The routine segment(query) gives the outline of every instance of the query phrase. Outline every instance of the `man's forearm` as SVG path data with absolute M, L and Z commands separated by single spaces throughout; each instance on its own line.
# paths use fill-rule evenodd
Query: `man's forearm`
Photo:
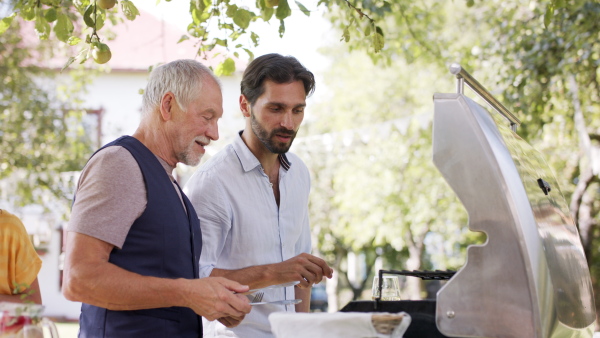
M 185 279 L 167 279 L 144 276 L 130 272 L 107 262 L 96 266 L 80 266 L 75 269 L 65 270 L 65 277 L 63 287 L 63 293 L 67 299 L 81 302 L 113 310 L 131 310 L 178 306 L 185 306 L 184 299 L 182 292 L 185 288 Z
M 270 264 L 253 266 L 235 270 L 213 269 L 210 276 L 218 276 L 227 278 L 249 286 L 252 289 L 265 287 L 266 286 L 298 281 L 297 287 L 304 288 L 310 288 L 313 283 L 317 283 L 321 281 L 323 277 L 331 278 L 333 272 L 326 262 L 320 258 L 307 253 L 303 253 L 282 262 Z
M 309 312 L 310 310 L 310 302 L 311 292 L 312 288 L 302 288 L 294 287 L 295 294 L 295 298 L 300 300 L 301 298 L 302 302 L 295 305 L 295 308 L 296 312 Z
M 145 276 L 128 271 L 109 262 L 109 255 L 114 246 L 90 236 L 73 232 L 67 232 L 67 253 L 65 259 L 63 282 L 63 293 L 66 298 L 73 301 L 77 301 L 113 310 L 131 310 L 161 307 L 184 306 L 189 298 L 184 295 L 185 288 L 190 284 L 185 279 L 167 279 Z
M 214 268 L 209 276 L 214 277 L 223 277 L 232 280 L 244 285 L 248 285 L 252 289 L 260 288 L 280 283 L 277 280 L 277 274 L 273 272 L 274 269 L 272 264 L 267 265 L 260 265 L 234 270 L 230 270 Z

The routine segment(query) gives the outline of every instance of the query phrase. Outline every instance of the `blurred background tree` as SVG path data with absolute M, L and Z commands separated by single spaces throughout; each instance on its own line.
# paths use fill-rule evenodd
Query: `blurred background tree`
M 338 51 L 329 53 L 336 61 L 330 73 L 326 75 L 329 89 L 333 91 L 326 108 L 320 107 L 322 122 L 315 122 L 311 132 L 328 131 L 318 124 L 324 124 L 340 132 L 406 116 L 416 117 L 418 108 L 431 108 L 431 94 L 436 91 L 453 91 L 452 83 L 444 83 L 442 79 L 451 80 L 446 65 L 457 61 L 470 72 L 524 122 L 517 132 L 535 147 L 546 154 L 549 163 L 557 173 L 580 233 L 592 273 L 595 290 L 599 291 L 600 263 L 598 220 L 598 174 L 600 170 L 598 111 L 600 107 L 598 79 L 600 62 L 600 46 L 597 38 L 600 32 L 600 4 L 593 1 L 519 1 L 508 3 L 502 1 L 468 2 L 425 1 L 413 4 L 403 1 L 386 2 L 352 1 L 376 22 L 385 34 L 385 47 L 378 53 L 369 53 L 376 67 L 354 71 L 366 62 L 357 58 L 345 64 L 345 58 L 354 57 Z M 352 161 L 352 178 L 336 187 L 356 186 L 360 179 L 369 182 L 352 191 L 364 199 L 369 188 L 376 190 L 378 204 L 367 207 L 368 201 L 352 202 L 359 197 L 351 193 L 344 195 L 343 189 L 329 194 L 339 200 L 336 219 L 363 225 L 373 233 L 394 223 L 387 219 L 378 224 L 371 219 L 385 220 L 377 213 L 389 200 L 379 195 L 394 182 L 406 182 L 399 178 L 410 173 L 409 167 L 403 168 L 390 180 L 383 175 L 373 178 L 377 166 L 369 166 L 370 175 L 360 170 L 362 164 L 374 159 L 385 161 L 373 148 L 363 154 L 363 162 Z M 330 20 L 338 26 L 348 50 L 364 53 L 364 35 L 370 29 L 348 16 L 342 5 L 330 7 Z M 444 215 L 432 193 L 423 209 L 453 224 L 466 224 L 463 218 Z M 393 209 L 401 211 L 397 219 L 413 217 L 409 230 L 418 234 L 419 217 L 400 205 L 389 205 Z M 398 150 L 401 143 L 408 143 L 412 152 L 419 151 L 419 146 L 403 134 L 393 152 Z M 467 232 L 451 240 L 456 243 L 482 238 Z M 411 252 L 409 240 L 393 248 L 400 254 Z M 377 238 L 363 228 L 344 233 L 355 233 L 362 238 Z M 419 196 L 406 189 L 411 199 L 406 205 L 419 206 Z M 402 258 L 393 262 L 397 267 L 408 268 L 410 260 L 403 262 Z M 450 256 L 461 257 L 463 251 L 455 250 Z M 427 250 L 419 253 L 421 261 L 427 257 Z M 394 234 L 389 237 L 398 240 L 405 237 Z M 407 82 L 406 88 L 399 87 L 397 82 Z M 344 174 L 331 176 L 341 181 Z M 454 268 L 461 265 L 454 261 L 449 267 Z M 437 259 L 434 266 L 444 266 Z M 425 144 L 422 149 L 430 149 L 430 144 Z M 353 143 L 355 151 L 362 147 Z M 365 210 L 372 210 L 370 214 L 360 213 Z M 398 71 L 402 65 L 407 71 Z M 397 157 L 390 163 L 399 163 Z M 356 209 L 341 207 L 353 205 Z
M 86 113 L 78 108 L 80 102 L 77 95 L 92 72 L 76 72 L 59 82 L 54 71 L 37 66 L 41 60 L 52 58 L 54 54 L 53 45 L 47 42 L 28 46 L 23 40 L 19 25 L 15 22 L 0 37 L 0 182 L 0 199 L 8 202 L 16 207 L 32 204 L 37 204 L 53 210 L 59 215 L 65 215 L 68 210 L 74 185 L 74 176 L 70 173 L 80 170 L 91 153 L 91 142 L 82 123 L 82 116 Z

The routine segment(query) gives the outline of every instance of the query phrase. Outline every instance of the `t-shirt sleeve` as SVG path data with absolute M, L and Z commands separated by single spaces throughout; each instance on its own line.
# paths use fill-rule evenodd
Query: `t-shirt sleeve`
M 2 237 L 0 241 L 2 245 L 1 252 L 3 258 L 1 263 L 2 269 L 0 276 L 0 294 L 12 294 L 16 287 L 20 293 L 31 284 L 36 278 L 41 268 L 42 262 L 36 251 L 22 222 L 15 216 L 11 216 L 9 220 L 0 222 L 1 229 L 0 234 Z
M 200 278 L 209 277 L 213 269 L 217 264 L 227 240 L 228 235 L 231 229 L 231 216 L 228 210 L 230 204 L 227 200 L 226 195 L 219 181 L 208 172 L 198 171 L 193 176 L 186 185 L 185 190 L 199 218 L 202 235 L 202 250 L 200 258 Z
M 127 149 L 119 146 L 112 146 L 103 149 L 94 155 L 87 164 L 82 172 L 77 189 L 68 227 L 68 231 L 73 231 L 99 239 L 122 249 L 122 247 L 133 222 L 144 212 L 147 202 L 146 189 L 142 173 L 136 160 Z
M 19 292 L 23 291 L 25 288 L 30 286 L 37 277 L 42 265 L 42 261 L 38 255 L 25 229 L 23 227 L 24 236 L 21 236 L 19 240 L 20 244 L 16 253 L 16 266 L 17 266 L 15 278 L 18 285 L 21 286 Z

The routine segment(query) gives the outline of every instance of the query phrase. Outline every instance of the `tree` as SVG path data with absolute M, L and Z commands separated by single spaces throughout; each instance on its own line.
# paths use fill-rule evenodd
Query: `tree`
M 385 49 L 374 59 L 384 64 L 394 62 L 399 58 L 427 60 L 438 65 L 452 61 L 459 61 L 504 102 L 524 122 L 517 132 L 546 154 L 552 167 L 562 173 L 559 177 L 567 196 L 571 201 L 571 210 L 578 226 L 591 270 L 595 289 L 599 291 L 598 241 L 600 235 L 598 228 L 599 211 L 598 196 L 600 161 L 598 126 L 600 107 L 598 77 L 600 62 L 600 45 L 597 38 L 600 31 L 600 4 L 592 1 L 533 1 L 508 3 L 503 1 L 467 2 L 468 9 L 453 5 L 453 10 L 444 9 L 439 2 L 429 1 L 422 5 L 425 11 L 412 11 L 401 2 L 395 2 L 382 27 L 388 37 L 395 34 L 395 42 L 388 42 Z M 412 17 L 422 18 L 405 27 L 399 24 Z
M 457 60 L 524 122 L 517 132 L 534 146 L 545 153 L 551 166 L 556 170 L 566 196 L 571 201 L 570 207 L 580 233 L 596 291 L 600 291 L 600 253 L 597 249 L 600 238 L 598 227 L 600 206 L 598 196 L 600 166 L 599 121 L 600 101 L 598 76 L 600 64 L 600 4 L 596 1 L 496 1 L 456 3 L 437 1 L 427 1 L 412 5 L 402 1 L 390 2 L 381 16 L 376 10 L 383 7 L 379 2 L 370 2 L 372 7 L 364 6 L 385 33 L 385 48 L 371 59 L 382 65 L 390 65 L 400 59 L 410 62 L 417 60 L 441 66 Z M 348 23 L 333 11 L 332 20 L 341 30 L 348 29 Z M 361 29 L 357 25 L 349 28 L 350 36 L 359 36 Z M 349 48 L 360 49 L 360 41 L 349 39 Z M 441 67 L 436 71 L 439 76 L 447 76 Z
M 364 53 L 331 50 L 332 56 L 336 62 L 324 77 L 330 94 L 315 107 L 309 107 L 316 114 L 303 129 L 309 134 L 295 142 L 294 149 L 305 160 L 311 171 L 313 181 L 310 204 L 311 223 L 316 237 L 315 245 L 332 265 L 340 278 L 340 285 L 351 290 L 353 300 L 362 298 L 363 291 L 371 286 L 376 258 L 384 259 L 384 268 L 418 270 L 434 267 L 442 269 L 460 267 L 464 262 L 464 241 L 473 242 L 465 230 L 467 213 L 431 162 L 431 126 L 432 112 L 431 89 L 453 88 L 450 76 L 436 79 L 430 68 L 422 64 L 409 65 L 401 60 L 386 68 L 374 65 Z M 350 252 L 365 258 L 366 271 L 356 281 L 350 277 L 346 259 Z M 406 279 L 406 298 L 421 299 L 424 286 L 419 279 L 412 277 Z M 431 248 L 428 255 L 425 237 L 441 236 L 455 245 Z M 444 252 L 440 255 L 435 254 L 440 250 Z M 429 260 L 434 255 L 435 261 Z
M 399 1 L 363 10 L 371 13 L 370 18 L 378 22 L 386 35 L 386 45 L 379 54 L 370 57 L 382 67 L 390 67 L 405 59 L 414 69 L 422 69 L 426 63 L 432 65 L 431 71 L 438 77 L 448 77 L 445 65 L 452 61 L 458 61 L 469 70 L 524 121 L 518 133 L 549 156 L 551 166 L 565 174 L 559 176 L 567 197 L 571 196 L 571 207 L 579 228 L 593 275 L 597 276 L 593 249 L 597 234 L 598 204 L 597 199 L 598 175 L 594 168 L 599 168 L 597 141 L 598 85 L 597 78 L 599 61 L 598 32 L 598 3 L 579 1 L 566 2 L 556 1 L 515 2 L 509 4 L 499 1 L 477 3 L 470 1 L 464 5 L 437 1 L 420 2 L 414 6 Z M 368 86 L 347 90 L 351 95 L 339 94 L 348 100 L 339 106 L 350 110 L 356 104 L 364 109 L 378 96 L 370 91 L 375 79 L 386 81 L 385 73 L 370 77 Z M 348 49 L 360 49 L 361 41 L 351 39 L 367 29 L 344 20 L 338 9 L 332 9 L 330 18 L 348 38 Z M 360 92 L 370 92 L 369 96 L 357 101 L 351 100 Z M 355 63 L 334 74 L 339 77 L 355 67 Z M 327 118 L 327 124 L 336 124 L 339 115 Z M 418 77 L 419 72 L 397 77 L 403 79 Z M 353 116 L 364 123 L 369 118 Z M 594 285 L 598 285 L 598 277 L 594 277 Z M 385 89 L 377 88 L 383 93 Z
M 81 169 L 91 152 L 91 143 L 81 122 L 83 111 L 77 108 L 78 101 L 74 93 L 80 89 L 80 81 L 71 79 L 60 88 L 55 84 L 53 72 L 35 66 L 43 59 L 52 56 L 52 46 L 43 43 L 33 48 L 21 44 L 22 37 L 18 25 L 12 25 L 0 37 L 0 77 L 2 81 L 0 88 L 0 147 L 2 155 L 0 162 L 0 200 L 7 201 L 17 206 L 32 204 L 38 204 L 50 209 L 57 208 L 58 215 L 64 215 L 68 209 L 74 185 L 73 176 L 66 173 Z

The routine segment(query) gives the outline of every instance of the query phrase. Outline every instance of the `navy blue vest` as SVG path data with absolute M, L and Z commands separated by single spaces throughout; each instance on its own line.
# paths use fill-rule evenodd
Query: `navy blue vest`
M 136 139 L 129 136 L 124 136 L 100 148 L 116 145 L 126 148 L 134 157 L 142 171 L 147 191 L 147 205 L 145 211 L 133 224 L 127 236 L 122 249 L 114 248 L 109 257 L 110 262 L 124 269 L 141 275 L 168 278 L 183 278 L 190 279 L 199 278 L 198 266 L 202 243 L 199 221 L 192 205 L 187 197 L 181 192 L 187 211 L 185 211 L 180 199 L 163 167 L 152 152 Z M 79 338 L 95 337 L 202 337 L 202 328 L 201 319 L 190 308 L 176 307 L 129 311 L 114 311 L 82 303 Z

